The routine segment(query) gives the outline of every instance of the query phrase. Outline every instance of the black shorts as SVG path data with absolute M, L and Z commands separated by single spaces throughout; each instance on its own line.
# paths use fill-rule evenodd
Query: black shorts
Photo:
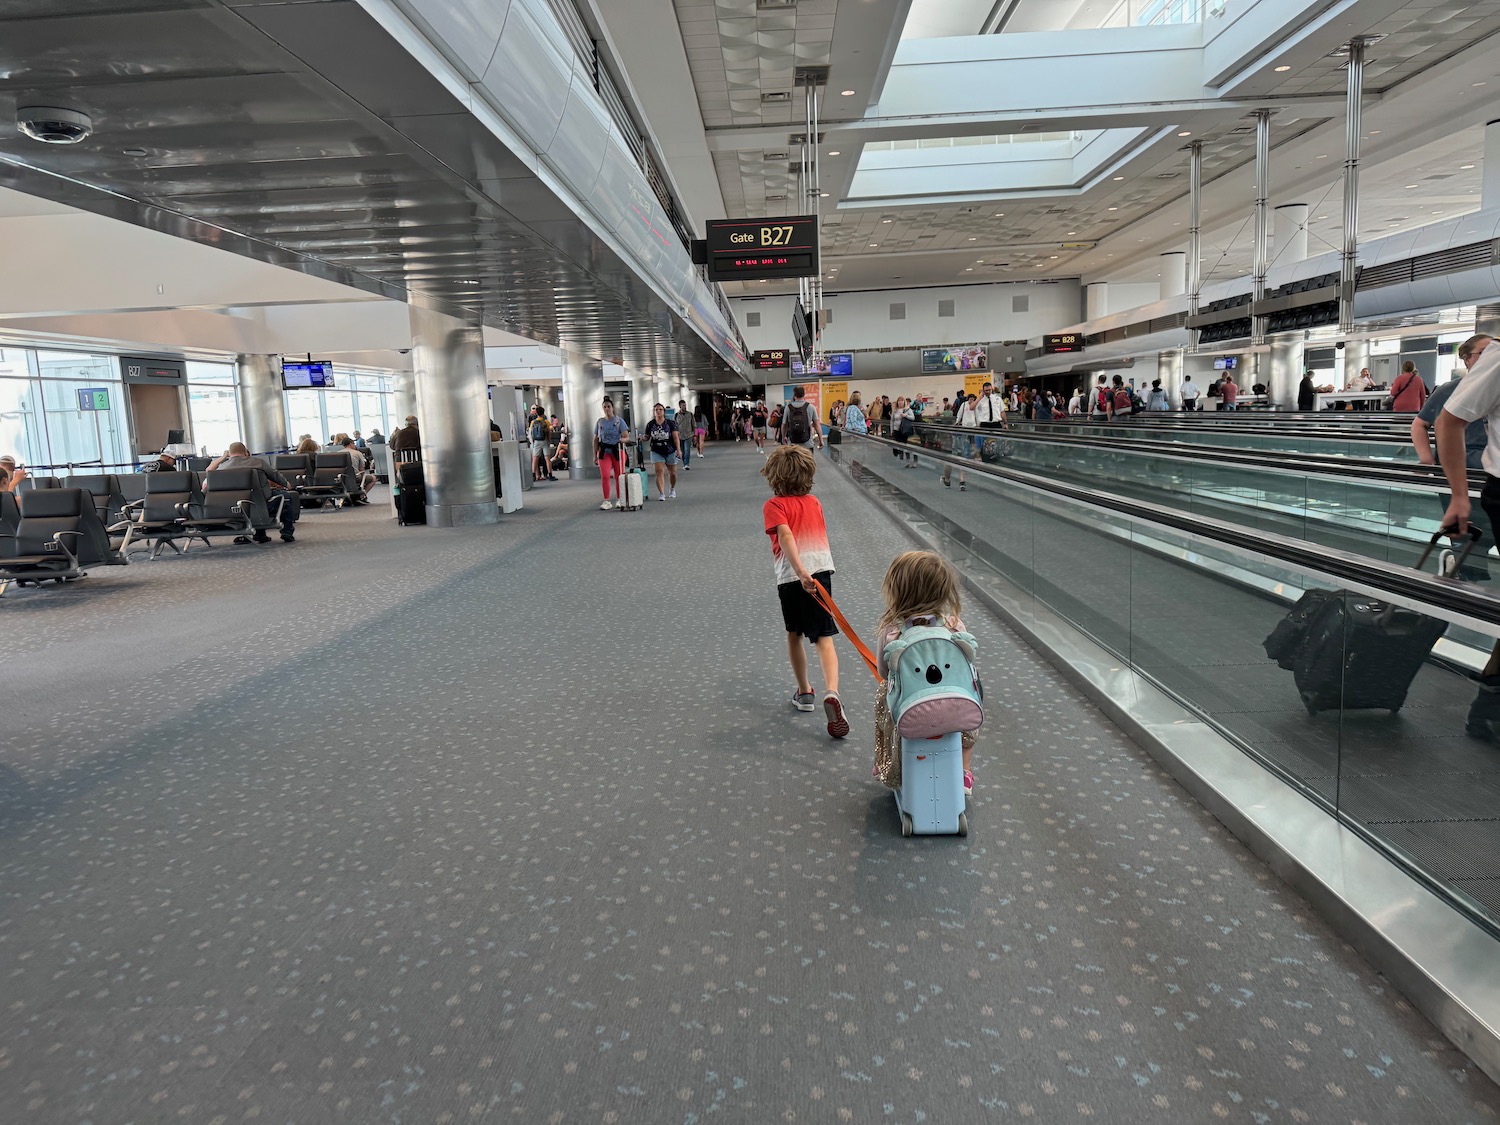
M 788 632 L 802 635 L 812 641 L 837 635 L 839 631 L 832 617 L 797 581 L 789 582 L 777 586 L 785 627 Z M 822 571 L 813 575 L 831 594 L 832 572 Z

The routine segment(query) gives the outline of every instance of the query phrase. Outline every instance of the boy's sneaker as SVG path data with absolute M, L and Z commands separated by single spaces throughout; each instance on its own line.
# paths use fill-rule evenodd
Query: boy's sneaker
M 793 694 L 791 702 L 795 709 L 801 712 L 811 712 L 815 710 L 815 695 L 811 692 L 804 693 L 799 691 Z
M 824 708 L 827 719 L 827 730 L 829 735 L 834 738 L 844 738 L 850 732 L 850 725 L 845 717 L 840 698 L 836 692 L 828 692 L 824 698 Z
M 965 795 L 972 795 L 973 787 L 973 777 L 971 771 L 964 771 L 963 776 L 963 784 Z
M 606 499 L 600 504 L 600 510 L 606 510 L 604 511 L 612 510 L 613 506 L 614 506 L 610 500 Z

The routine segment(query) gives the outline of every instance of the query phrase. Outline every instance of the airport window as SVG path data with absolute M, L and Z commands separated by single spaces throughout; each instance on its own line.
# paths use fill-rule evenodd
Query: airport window
M 229 444 L 242 439 L 238 407 L 234 388 L 236 372 L 233 364 L 186 361 L 191 432 L 193 443 L 210 456 L 216 456 L 224 452 Z

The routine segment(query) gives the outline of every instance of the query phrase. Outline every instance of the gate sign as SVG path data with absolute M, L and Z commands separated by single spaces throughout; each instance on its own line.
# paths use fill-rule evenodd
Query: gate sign
M 79 404 L 79 410 L 85 412 L 106 411 L 110 410 L 109 399 L 109 393 L 107 388 L 80 388 L 77 392 Z
M 818 253 L 818 218 L 815 214 L 775 218 L 717 220 L 708 222 L 706 228 L 707 265 L 709 280 L 719 282 L 750 279 L 816 276 L 819 270 Z

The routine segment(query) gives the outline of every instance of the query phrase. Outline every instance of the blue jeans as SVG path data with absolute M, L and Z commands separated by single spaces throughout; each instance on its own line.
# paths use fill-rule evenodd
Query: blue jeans
M 692 450 L 692 442 L 689 440 L 682 443 L 681 455 L 683 466 L 686 468 L 690 461 Z

